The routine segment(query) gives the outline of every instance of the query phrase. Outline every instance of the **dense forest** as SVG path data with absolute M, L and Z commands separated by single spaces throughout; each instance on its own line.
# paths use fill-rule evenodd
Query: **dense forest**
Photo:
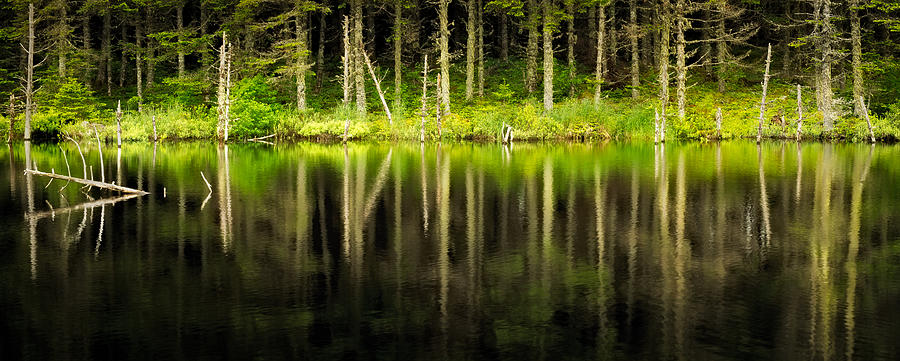
M 0 99 L 9 99 L 0 130 L 15 139 L 88 135 L 98 128 L 101 137 L 115 138 L 118 118 L 124 139 L 179 138 L 246 138 L 271 134 L 288 137 L 527 139 L 578 138 L 719 138 L 754 136 L 895 140 L 900 133 L 900 1 L 896 0 L 380 0 L 217 0 L 183 1 L 142 0 L 24 1 L 0 1 Z

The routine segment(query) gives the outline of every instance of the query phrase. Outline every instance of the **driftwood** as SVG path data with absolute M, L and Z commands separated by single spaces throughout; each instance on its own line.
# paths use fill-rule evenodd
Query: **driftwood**
M 140 195 L 146 195 L 150 193 L 144 191 L 112 184 L 85 179 L 51 173 L 43 172 L 35 170 L 27 169 L 24 174 L 29 174 L 48 177 L 86 185 L 93 187 L 126 193 Z

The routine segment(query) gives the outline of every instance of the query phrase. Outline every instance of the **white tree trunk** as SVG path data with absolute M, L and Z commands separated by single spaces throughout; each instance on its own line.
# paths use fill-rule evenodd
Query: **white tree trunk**
M 449 48 L 449 29 L 448 12 L 449 0 L 440 0 L 438 12 L 439 22 L 440 62 L 441 73 L 440 86 L 440 93 L 441 105 L 443 108 L 443 114 L 450 114 L 450 94 L 449 90 L 450 84 L 449 67 L 450 69 Z
M 637 22 L 637 7 L 636 0 L 629 0 L 629 32 L 631 55 L 631 76 L 632 96 L 633 100 L 639 98 L 640 76 L 640 61 L 638 45 L 638 34 L 639 30 Z
M 552 12 L 553 10 L 552 0 L 543 0 L 543 70 L 544 74 L 543 79 L 543 102 L 545 111 L 551 111 L 554 105 L 553 94 L 554 66 L 553 31 L 555 25 Z

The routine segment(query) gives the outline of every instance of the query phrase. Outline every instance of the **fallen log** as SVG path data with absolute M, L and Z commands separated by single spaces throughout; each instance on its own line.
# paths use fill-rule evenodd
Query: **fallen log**
M 29 174 L 48 177 L 86 185 L 93 187 L 131 194 L 144 195 L 151 194 L 144 191 L 102 182 L 56 174 L 27 169 L 24 174 Z

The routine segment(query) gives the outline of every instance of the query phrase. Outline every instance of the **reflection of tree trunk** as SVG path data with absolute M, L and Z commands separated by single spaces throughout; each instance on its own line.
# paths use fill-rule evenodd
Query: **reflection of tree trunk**
M 543 254 L 541 258 L 542 264 L 541 276 L 545 289 L 550 289 L 550 280 L 552 273 L 551 264 L 553 257 L 553 238 L 555 215 L 555 204 L 554 185 L 553 164 L 551 156 L 547 156 L 544 162 L 542 196 L 542 248 Z
M 226 253 L 230 251 L 233 236 L 232 221 L 231 194 L 229 157 L 227 144 L 218 148 L 218 183 L 219 213 L 220 233 L 223 248 Z
M 846 328 L 846 332 L 845 359 L 852 360 L 854 355 L 855 335 L 855 317 L 856 311 L 855 302 L 857 279 L 857 259 L 859 251 L 860 232 L 861 224 L 861 207 L 863 190 L 871 162 L 874 149 L 874 144 L 870 148 L 867 159 L 860 169 L 860 162 L 854 162 L 857 166 L 852 179 L 851 211 L 850 216 L 848 243 L 848 252 L 846 265 L 847 279 L 845 317 L 844 324 Z
M 32 280 L 36 278 L 37 264 L 37 248 L 36 233 L 37 219 L 32 217 L 29 221 L 28 227 L 29 237 L 31 268 L 31 274 Z M 34 188 L 32 175 L 25 173 L 26 185 L 26 191 L 27 209 L 29 213 L 34 212 Z M 31 142 L 27 139 L 24 143 L 25 151 L 25 169 L 31 169 L 32 165 Z
M 449 256 L 450 248 L 449 229 L 450 217 L 449 210 L 450 206 L 449 202 L 450 184 L 450 159 L 449 155 L 443 155 L 439 148 L 437 156 L 439 163 L 437 168 L 438 174 L 438 182 L 437 191 L 438 195 L 439 239 L 438 269 L 440 286 L 440 291 L 439 298 L 441 317 L 441 349 L 443 358 L 447 358 L 448 354 L 448 336 L 449 329 L 448 320 L 449 316 L 448 312 L 449 282 L 450 265 Z
M 631 193 L 631 217 L 630 228 L 628 236 L 628 259 L 627 263 L 628 275 L 628 287 L 626 299 L 626 307 L 627 313 L 626 329 L 630 333 L 633 329 L 633 325 L 635 314 L 635 287 L 637 283 L 638 241 L 638 217 L 640 194 L 640 187 L 639 172 L 637 168 L 633 168 L 632 172 Z
M 304 262 L 308 259 L 310 247 L 307 243 L 309 238 L 310 220 L 310 203 L 308 198 L 307 183 L 307 172 L 305 160 L 301 159 L 298 164 L 296 184 L 296 242 L 295 247 L 299 261 Z
M 689 329 L 686 325 L 687 321 L 686 308 L 688 296 L 687 289 L 687 265 L 691 263 L 691 250 L 689 241 L 685 239 L 686 203 L 686 184 L 685 155 L 683 151 L 679 154 L 676 185 L 676 239 L 674 252 L 675 274 L 675 293 L 674 324 L 676 344 L 676 353 L 683 356 L 686 351 L 686 342 L 684 330 Z
M 764 244 L 767 249 L 770 244 L 771 238 L 771 228 L 769 204 L 765 175 L 763 167 L 763 159 L 761 147 L 758 143 L 757 145 L 758 161 L 758 170 L 760 190 L 760 206 L 762 213 L 764 231 Z
M 429 221 L 428 188 L 427 176 L 426 172 L 427 168 L 425 156 L 425 145 L 421 143 L 420 147 L 421 161 L 421 165 L 420 169 L 421 173 L 422 199 L 423 225 L 423 230 L 427 233 L 428 229 Z

